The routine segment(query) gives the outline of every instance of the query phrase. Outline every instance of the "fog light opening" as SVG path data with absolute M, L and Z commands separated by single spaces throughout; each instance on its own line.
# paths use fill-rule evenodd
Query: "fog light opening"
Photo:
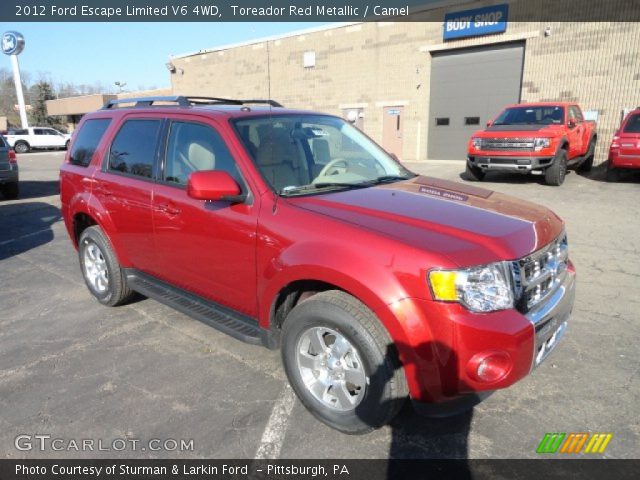
M 478 381 L 486 383 L 494 383 L 500 381 L 508 375 L 512 367 L 511 359 L 508 353 L 504 352 L 491 352 L 479 354 L 473 357 L 468 366 L 470 375 Z

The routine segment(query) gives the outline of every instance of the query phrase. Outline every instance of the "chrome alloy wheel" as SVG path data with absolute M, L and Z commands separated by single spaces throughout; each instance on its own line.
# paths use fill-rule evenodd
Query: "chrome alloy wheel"
M 109 287 L 109 273 L 107 267 L 106 261 L 102 252 L 98 246 L 94 243 L 86 239 L 83 258 L 85 276 L 88 282 L 95 291 L 101 294 L 106 292 Z
M 311 394 L 324 405 L 333 409 L 344 412 L 352 410 L 358 405 L 363 398 L 369 380 L 365 373 L 364 366 L 355 347 L 341 334 L 331 329 L 323 327 L 314 327 L 307 330 L 301 335 L 296 349 L 297 355 L 297 365 L 304 384 Z

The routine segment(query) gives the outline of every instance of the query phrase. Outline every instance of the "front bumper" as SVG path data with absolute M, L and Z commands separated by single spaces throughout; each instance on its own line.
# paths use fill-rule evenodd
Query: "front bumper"
M 554 157 L 546 156 L 507 156 L 497 155 L 493 156 L 489 155 L 468 155 L 467 162 L 471 165 L 486 171 L 494 171 L 496 170 L 530 172 L 534 170 L 540 170 L 549 167 L 553 162 Z
M 414 403 L 441 404 L 441 406 L 425 405 L 418 410 L 436 411 L 438 415 L 444 415 L 450 405 L 455 412 L 462 405 L 471 406 L 492 391 L 508 387 L 526 376 L 546 359 L 565 333 L 568 319 L 573 307 L 575 295 L 575 274 L 572 270 L 567 272 L 563 280 L 544 302 L 525 314 L 512 309 L 482 314 L 471 312 L 457 303 L 447 303 L 415 299 L 407 299 L 397 302 L 393 307 L 396 320 L 404 326 L 406 343 L 395 341 L 403 364 L 411 396 Z M 495 381 L 482 381 L 476 373 L 478 360 L 486 355 L 497 355 L 509 361 L 506 373 Z

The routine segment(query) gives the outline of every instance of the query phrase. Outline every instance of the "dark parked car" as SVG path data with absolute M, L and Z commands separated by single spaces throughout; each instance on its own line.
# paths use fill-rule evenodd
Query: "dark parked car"
M 12 199 L 17 198 L 19 191 L 19 174 L 16 156 L 14 151 L 9 146 L 5 138 L 0 135 L 0 189 L 4 197 L 8 199 Z

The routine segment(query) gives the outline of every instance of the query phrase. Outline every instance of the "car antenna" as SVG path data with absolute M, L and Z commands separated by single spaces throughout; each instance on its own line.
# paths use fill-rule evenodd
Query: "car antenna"
M 267 62 L 268 98 L 270 100 L 269 105 L 269 143 L 271 150 L 271 156 L 273 156 L 273 128 L 272 109 L 273 107 L 271 101 L 271 86 L 270 63 L 270 52 L 269 39 L 266 40 Z M 276 192 L 272 210 L 272 214 L 275 214 L 277 211 L 278 202 L 280 195 Z M 273 185 L 275 185 L 275 168 L 274 171 Z

